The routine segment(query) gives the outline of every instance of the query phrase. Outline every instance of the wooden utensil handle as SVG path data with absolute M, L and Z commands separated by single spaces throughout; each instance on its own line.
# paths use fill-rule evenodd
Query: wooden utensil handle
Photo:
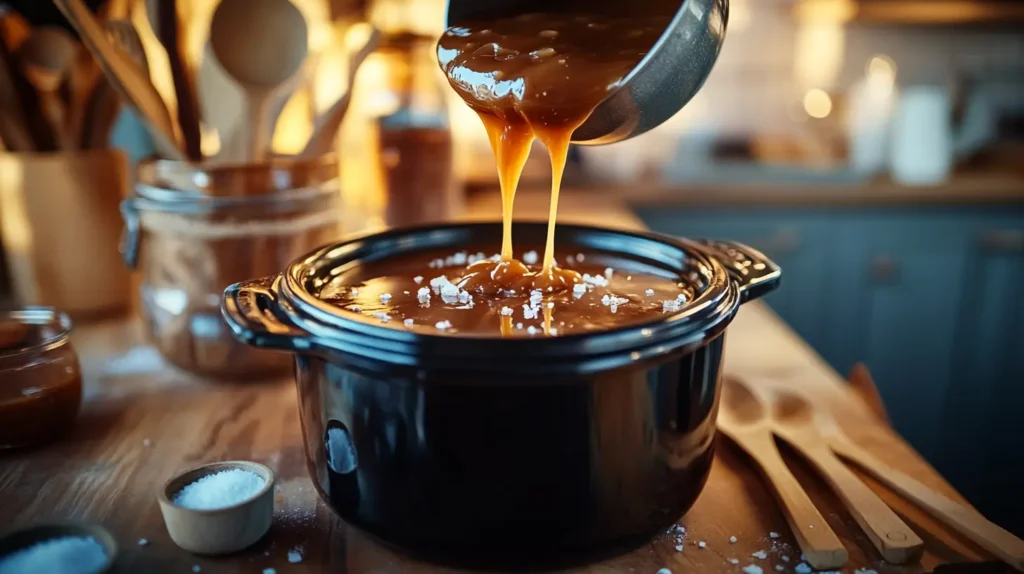
M 945 524 L 1018 570 L 1024 571 L 1024 541 L 986 519 L 979 513 L 935 491 L 914 479 L 894 469 L 854 443 L 842 437 L 832 437 L 829 442 L 832 448 L 838 455 L 856 464 L 901 495 L 928 511 Z
M 764 435 L 755 435 L 735 434 L 734 439 L 758 464 L 773 488 L 788 522 L 807 561 L 817 569 L 834 569 L 844 565 L 848 557 L 848 552 L 807 495 L 803 488 L 786 466 L 770 435 L 766 431 Z
M 924 543 L 888 506 L 823 444 L 815 446 L 804 443 L 798 436 L 786 436 L 783 432 L 783 438 L 804 455 L 820 473 L 842 500 L 848 510 L 885 560 L 896 565 L 918 560 L 923 552 Z

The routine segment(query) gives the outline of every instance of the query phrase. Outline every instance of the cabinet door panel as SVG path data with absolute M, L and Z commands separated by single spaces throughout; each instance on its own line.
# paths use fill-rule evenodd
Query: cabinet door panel
M 829 229 L 828 214 L 823 212 L 759 211 L 711 211 L 639 209 L 638 213 L 648 226 L 656 231 L 684 237 L 725 239 L 743 242 L 763 252 L 782 268 L 783 274 L 780 288 L 765 298 L 765 302 L 817 351 L 828 359 L 826 324 L 828 297 L 825 289 L 828 259 Z

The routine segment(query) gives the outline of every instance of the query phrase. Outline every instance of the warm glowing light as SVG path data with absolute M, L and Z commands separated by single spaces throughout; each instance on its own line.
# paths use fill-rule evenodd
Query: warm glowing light
M 795 78 L 800 89 L 806 89 L 814 86 L 829 88 L 834 86 L 841 72 L 845 49 L 845 29 L 841 24 L 833 22 L 814 22 L 800 25 L 796 31 L 794 52 L 795 56 L 794 67 Z
M 821 119 L 827 117 L 831 113 L 833 105 L 831 98 L 823 89 L 812 89 L 805 94 L 803 102 L 806 113 L 813 118 Z
M 884 55 L 878 55 L 871 58 L 867 66 L 867 73 L 868 77 L 878 81 L 883 81 L 891 83 L 895 81 L 896 73 L 896 67 L 894 62 L 888 57 Z

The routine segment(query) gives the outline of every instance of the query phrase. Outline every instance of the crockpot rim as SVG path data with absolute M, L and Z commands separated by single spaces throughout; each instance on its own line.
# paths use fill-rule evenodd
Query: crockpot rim
M 289 322 L 308 333 L 319 332 L 321 337 L 351 333 L 360 338 L 362 343 L 379 342 L 388 345 L 389 352 L 396 352 L 395 345 L 409 345 L 408 355 L 423 355 L 421 346 L 459 340 L 461 348 L 471 344 L 475 348 L 461 353 L 457 350 L 448 356 L 477 355 L 482 351 L 477 346 L 501 345 L 500 351 L 549 358 L 561 356 L 554 347 L 573 347 L 566 350 L 576 361 L 585 356 L 632 351 L 671 344 L 673 349 L 680 340 L 692 340 L 696 334 L 705 333 L 704 339 L 717 335 L 731 319 L 741 302 L 736 282 L 718 259 L 699 243 L 658 233 L 569 224 L 559 225 L 563 238 L 567 232 L 589 234 L 610 234 L 658 243 L 681 252 L 708 271 L 708 285 L 691 301 L 679 310 L 646 322 L 627 324 L 613 329 L 569 334 L 556 337 L 529 337 L 469 336 L 411 331 L 378 324 L 365 317 L 343 313 L 334 306 L 322 301 L 304 286 L 303 277 L 317 263 L 323 264 L 324 259 L 334 259 L 332 267 L 360 261 L 355 257 L 342 260 L 328 255 L 335 250 L 359 246 L 367 243 L 416 235 L 421 233 L 496 228 L 501 223 L 490 220 L 416 226 L 362 234 L 318 248 L 292 262 L 274 283 L 283 313 Z M 530 226 L 546 230 L 546 221 L 516 222 L 517 229 Z M 638 258 L 637 254 L 624 250 L 613 253 L 629 258 Z M 581 348 L 581 342 L 591 343 Z

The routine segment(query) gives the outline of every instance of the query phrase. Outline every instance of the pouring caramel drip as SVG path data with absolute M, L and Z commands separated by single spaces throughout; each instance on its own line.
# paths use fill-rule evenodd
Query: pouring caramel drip
M 480 117 L 485 127 L 497 162 L 502 198 L 503 236 L 500 264 L 480 267 L 468 282 L 473 287 L 495 292 L 498 288 L 484 286 L 486 275 L 495 281 L 530 279 L 533 288 L 569 288 L 580 281 L 578 277 L 558 271 L 554 257 L 554 239 L 559 191 L 572 134 L 648 52 L 662 32 L 668 20 L 654 17 L 617 19 L 553 14 L 528 14 L 513 18 L 463 24 L 449 28 L 438 42 L 438 59 L 453 88 Z M 552 168 L 551 200 L 544 257 L 540 272 L 530 275 L 513 263 L 512 226 L 513 204 L 518 183 L 534 139 L 539 139 L 548 150 Z

